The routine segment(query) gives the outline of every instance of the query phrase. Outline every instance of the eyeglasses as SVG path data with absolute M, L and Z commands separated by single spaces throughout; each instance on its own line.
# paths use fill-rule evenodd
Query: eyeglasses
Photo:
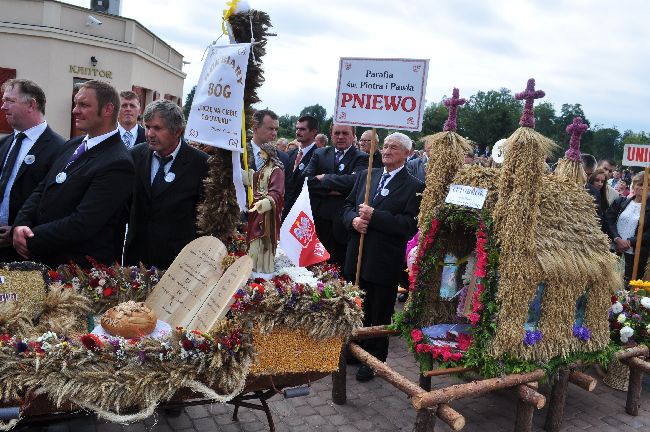
M 368 142 L 368 143 L 372 141 L 369 139 L 361 139 L 357 141 L 362 142 Z

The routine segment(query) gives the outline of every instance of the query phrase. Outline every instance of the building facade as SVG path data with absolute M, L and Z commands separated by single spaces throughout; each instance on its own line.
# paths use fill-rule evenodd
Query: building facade
M 62 136 L 75 136 L 80 133 L 75 130 L 71 112 L 74 85 L 90 79 L 106 80 L 119 90 L 132 90 L 138 94 L 142 109 L 151 101 L 163 98 L 181 104 L 184 77 L 182 55 L 136 21 L 121 16 L 105 14 L 81 7 L 50 0 L 0 0 L 0 84 L 10 78 L 26 78 L 37 82 L 44 90 L 47 98 L 46 117 L 49 125 Z M 0 111 L 0 135 L 12 132 Z

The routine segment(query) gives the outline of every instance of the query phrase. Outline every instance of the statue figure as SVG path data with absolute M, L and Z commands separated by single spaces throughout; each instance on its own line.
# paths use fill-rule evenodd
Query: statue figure
M 265 143 L 260 146 L 260 154 L 265 163 L 258 171 L 249 170 L 247 174 L 245 171 L 243 177 L 246 187 L 252 184 L 253 192 L 253 203 L 248 212 L 247 235 L 248 255 L 253 259 L 253 271 L 261 273 L 273 273 L 275 254 L 279 237 L 284 200 L 284 166 L 277 156 L 277 151 L 272 143 Z

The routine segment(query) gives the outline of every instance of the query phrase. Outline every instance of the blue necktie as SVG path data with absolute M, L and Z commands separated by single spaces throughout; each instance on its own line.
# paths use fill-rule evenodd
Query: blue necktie
M 386 182 L 390 176 L 390 174 L 388 173 L 384 173 L 381 178 L 380 182 L 373 198 L 373 202 L 380 194 L 382 189 L 383 189 Z
M 159 166 L 151 185 L 152 195 L 157 195 L 161 188 L 164 183 L 165 171 L 165 165 L 173 160 L 173 156 L 169 155 L 169 156 L 164 157 L 154 154 L 154 157 L 158 160 Z
M 126 131 L 122 136 L 122 140 L 127 149 L 131 147 L 132 146 L 131 143 L 133 136 L 130 131 Z

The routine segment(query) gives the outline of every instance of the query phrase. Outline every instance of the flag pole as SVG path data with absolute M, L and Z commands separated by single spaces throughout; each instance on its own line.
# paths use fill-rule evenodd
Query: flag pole
M 638 271 L 640 252 L 642 241 L 644 224 L 645 220 L 645 211 L 647 202 L 648 182 L 648 178 L 650 169 L 647 165 L 644 169 L 644 176 L 642 198 L 639 221 L 638 226 L 637 232 L 636 243 L 634 250 L 634 255 L 633 268 L 631 280 L 636 280 Z
M 368 165 L 365 194 L 364 205 L 368 205 L 369 199 L 371 176 L 373 165 L 373 161 L 376 145 L 376 132 L 375 128 L 372 128 L 371 140 L 371 144 Z M 358 255 L 356 270 L 355 285 L 359 286 L 361 265 L 362 259 L 363 249 L 365 234 L 361 233 L 359 244 Z

